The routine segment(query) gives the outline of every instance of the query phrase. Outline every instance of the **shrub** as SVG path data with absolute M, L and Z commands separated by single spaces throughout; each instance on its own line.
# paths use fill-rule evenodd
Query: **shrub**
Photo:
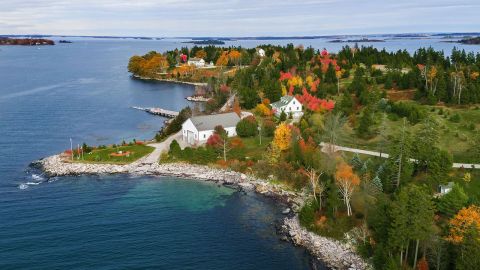
M 255 136 L 257 133 L 257 127 L 258 127 L 256 119 L 253 116 L 249 116 L 242 119 L 238 122 L 236 126 L 236 130 L 237 134 L 241 137 L 248 137 Z
M 406 117 L 412 124 L 416 124 L 422 120 L 426 117 L 426 113 L 425 111 L 421 106 L 414 103 L 404 102 L 397 102 L 392 104 L 391 111 L 401 117 Z
M 181 153 L 181 149 L 180 146 L 176 140 L 173 140 L 170 144 L 169 149 L 169 153 L 170 155 L 175 157 L 179 157 Z
M 457 123 L 459 123 L 461 120 L 461 118 L 459 114 L 457 113 L 453 115 L 448 119 L 452 122 Z
M 271 137 L 273 136 L 276 126 L 274 122 L 272 120 L 266 119 L 268 120 L 264 120 L 262 126 L 262 133 L 264 136 Z

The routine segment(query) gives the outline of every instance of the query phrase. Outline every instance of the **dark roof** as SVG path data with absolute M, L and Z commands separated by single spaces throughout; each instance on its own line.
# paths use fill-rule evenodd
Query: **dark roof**
M 230 112 L 232 113 L 227 113 L 212 115 L 195 116 L 190 118 L 193 124 L 194 124 L 198 131 L 213 130 L 216 126 L 220 125 L 226 128 L 231 127 L 235 127 L 240 120 L 240 117 L 234 112 Z

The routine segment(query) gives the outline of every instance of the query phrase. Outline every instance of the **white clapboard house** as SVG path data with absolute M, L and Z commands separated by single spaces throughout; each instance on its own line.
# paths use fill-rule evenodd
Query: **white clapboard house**
M 284 111 L 288 117 L 291 113 L 293 117 L 301 117 L 303 113 L 303 111 L 302 113 L 303 108 L 302 104 L 293 96 L 292 96 L 287 95 L 282 97 L 279 101 L 272 103 L 271 106 L 274 111 L 276 116 L 278 117 L 280 116 L 282 111 Z
M 227 113 L 211 115 L 194 116 L 185 121 L 182 125 L 182 135 L 183 141 L 191 145 L 194 145 L 206 142 L 210 136 L 214 133 L 214 128 L 219 125 L 223 126 L 229 137 L 236 136 L 236 124 L 240 121 L 240 117 L 234 112 L 230 112 L 232 113 Z
M 189 64 L 187 65 L 192 65 L 198 68 L 203 67 L 205 66 L 205 62 L 204 59 L 200 58 L 190 58 L 187 63 Z

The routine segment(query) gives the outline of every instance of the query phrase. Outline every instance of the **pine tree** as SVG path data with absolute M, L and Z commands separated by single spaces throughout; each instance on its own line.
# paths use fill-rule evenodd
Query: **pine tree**
M 372 183 L 373 187 L 379 191 L 379 192 L 383 192 L 383 185 L 381 180 L 378 175 L 379 174 L 377 174 L 372 181 Z
M 472 227 L 467 232 L 462 243 L 459 248 L 459 253 L 456 260 L 456 269 L 461 270 L 474 270 L 479 268 L 480 262 L 480 247 L 479 234 L 477 230 Z

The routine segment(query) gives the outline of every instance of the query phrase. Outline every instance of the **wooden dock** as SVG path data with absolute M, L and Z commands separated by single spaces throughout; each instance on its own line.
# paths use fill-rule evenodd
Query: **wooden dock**
M 177 115 L 178 117 L 179 112 L 168 110 L 160 108 L 155 108 L 149 107 L 151 108 L 138 107 L 134 106 L 131 108 L 144 111 L 151 114 L 169 118 L 175 118 Z

